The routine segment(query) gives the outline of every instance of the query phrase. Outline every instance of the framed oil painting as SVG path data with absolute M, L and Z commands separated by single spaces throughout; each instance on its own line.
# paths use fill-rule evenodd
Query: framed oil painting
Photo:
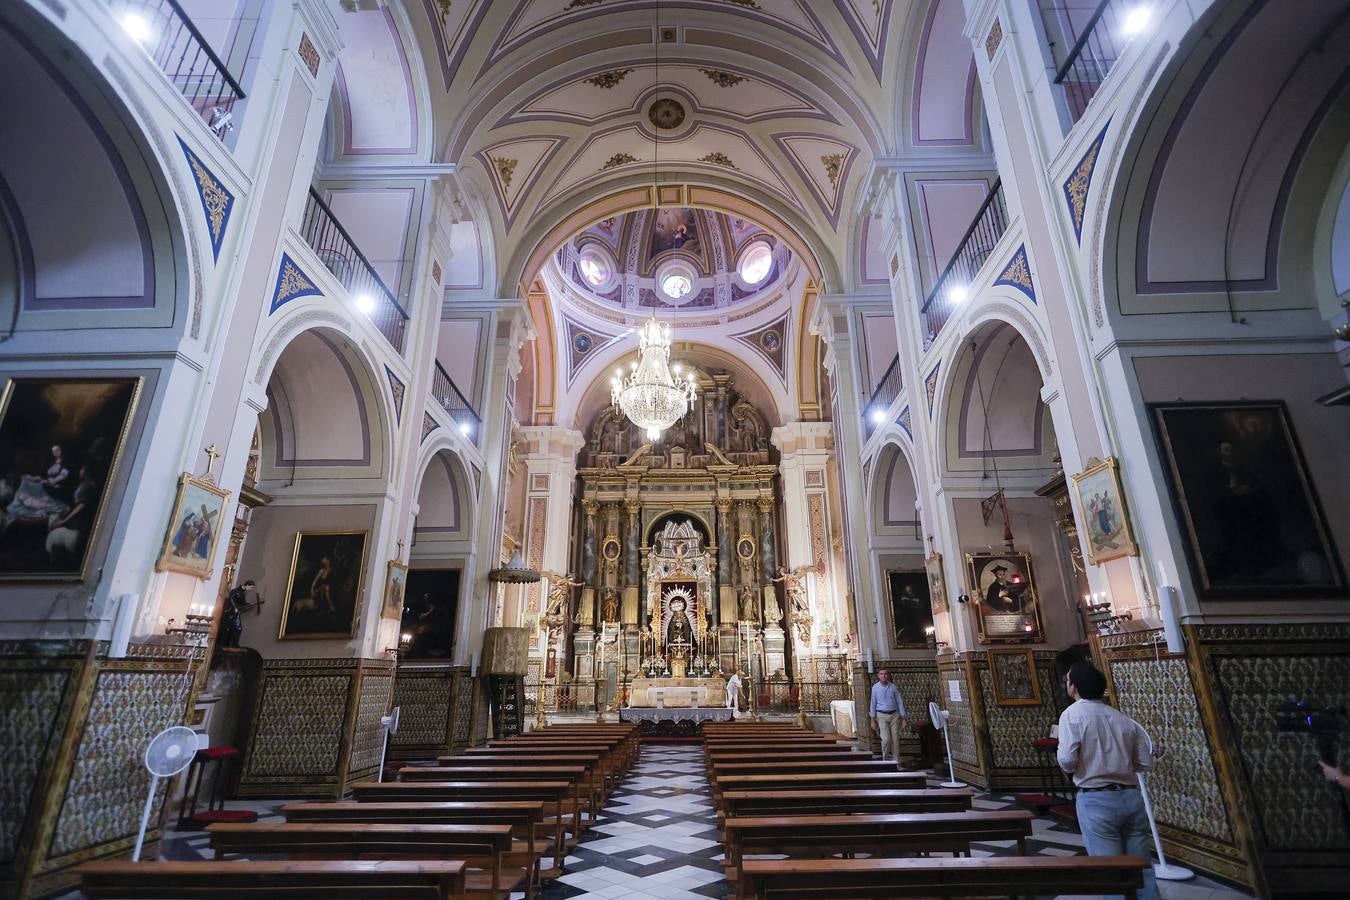
M 1040 705 L 1040 691 L 1033 650 L 1029 649 L 996 649 L 988 652 L 993 693 L 998 706 Z
M 1344 595 L 1346 580 L 1285 406 L 1281 401 L 1256 402 L 1152 404 L 1150 409 L 1173 503 L 1187 540 L 1187 556 L 1200 596 L 1206 599 L 1274 599 L 1279 597 Z
M 387 565 L 387 578 L 381 617 L 397 619 L 401 618 L 403 606 L 405 601 L 405 591 L 407 579 L 408 566 L 398 561 L 389 561 Z
M 402 660 L 447 660 L 451 657 L 454 637 L 454 625 L 458 606 L 461 572 L 457 569 L 412 569 L 407 574 L 406 596 L 401 623 L 401 633 L 411 636 L 407 648 L 400 656 Z
M 948 611 L 949 605 L 943 570 L 941 554 L 935 552 L 925 560 L 925 571 L 927 575 L 931 610 L 934 614 Z
M 106 511 L 108 486 L 114 484 L 142 385 L 141 377 L 122 378 L 16 378 L 9 380 L 0 399 L 0 580 L 78 580 L 84 577 Z
M 230 493 L 219 488 L 215 484 L 184 473 L 181 477 L 164 544 L 156 566 L 158 570 L 181 572 L 202 579 L 210 578 L 215 553 L 223 530 L 223 517 Z
M 1009 553 L 971 553 L 966 555 L 978 615 L 980 641 L 986 643 L 1036 643 L 1044 639 L 1031 559 L 1027 553 Z
M 1095 565 L 1121 557 L 1138 555 L 1138 549 L 1133 537 L 1119 477 L 1117 462 L 1113 457 L 1102 461 L 1090 460 L 1086 469 L 1072 478 L 1078 506 L 1083 515 L 1085 544 L 1089 563 Z
M 354 635 L 363 581 L 368 531 L 343 531 L 339 532 L 297 532 L 278 639 L 346 639 Z
M 933 627 L 933 613 L 930 602 L 928 573 L 923 570 L 888 570 L 886 574 L 888 593 L 888 610 L 894 643 L 899 647 L 927 647 L 927 629 Z

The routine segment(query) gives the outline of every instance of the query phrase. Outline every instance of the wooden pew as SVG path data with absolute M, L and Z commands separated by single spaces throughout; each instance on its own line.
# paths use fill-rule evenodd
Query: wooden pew
M 1028 809 L 990 812 L 908 813 L 730 818 L 725 820 L 726 866 L 738 875 L 746 854 L 786 854 L 791 857 L 866 854 L 871 858 L 887 858 L 934 852 L 969 853 L 972 842 L 1015 840 L 1020 855 L 1026 855 L 1026 839 L 1031 835 L 1034 816 Z
M 999 897 L 1073 894 L 1124 895 L 1133 900 L 1143 883 L 1143 870 L 1149 863 L 1137 857 L 1033 857 L 821 860 L 746 860 L 742 865 L 745 888 L 742 897 L 764 900 L 771 898 L 892 897 Z
M 461 861 L 333 861 L 250 861 L 139 862 L 107 861 L 86 863 L 75 870 L 81 879 L 81 890 L 86 900 L 142 900 L 149 898 L 174 898 L 178 900 L 274 900 L 281 895 L 290 900 L 451 900 L 465 896 L 465 863 Z
M 492 757 L 511 760 L 526 760 L 534 758 L 565 756 L 593 757 L 606 788 L 606 796 L 622 779 L 624 772 L 620 764 L 618 747 L 591 743 L 583 744 L 550 743 L 510 744 L 470 748 L 460 755 L 437 756 L 437 766 L 454 766 L 461 760 L 480 757 Z
M 567 781 L 572 787 L 570 801 L 578 813 L 586 810 L 592 823 L 598 813 L 600 799 L 598 789 L 588 775 L 588 766 L 537 765 L 511 765 L 431 767 L 405 767 L 399 770 L 399 781 L 409 783 L 426 782 L 485 781 Z
M 713 790 L 715 800 L 720 804 L 720 794 L 733 790 L 749 791 L 818 788 L 837 790 L 876 788 L 920 788 L 926 786 L 927 778 L 924 773 L 904 773 L 890 771 L 851 773 L 844 772 L 808 773 L 798 773 L 788 776 L 773 774 L 728 775 L 721 778 Z
M 512 848 L 511 826 L 479 823 L 469 824 L 309 823 L 217 823 L 206 827 L 217 861 L 232 853 L 244 856 L 281 855 L 291 859 L 460 859 L 469 867 L 465 882 L 465 896 L 505 900 L 511 890 L 530 881 L 530 872 L 523 867 L 505 872 L 504 860 Z
M 829 774 L 853 774 L 884 773 L 912 774 L 926 783 L 927 773 L 899 773 L 894 760 L 881 760 L 868 757 L 863 759 L 813 760 L 781 762 L 777 761 L 758 761 L 746 763 L 715 763 L 707 775 L 715 795 L 724 778 L 742 775 L 765 775 L 779 777 L 779 787 L 793 786 L 801 776 L 813 776 Z
M 557 858 L 559 863 L 569 843 L 567 821 L 571 819 L 571 843 L 580 832 L 579 808 L 569 802 L 575 787 L 568 781 L 536 781 L 384 782 L 365 781 L 352 784 L 353 799 L 359 803 L 376 802 L 417 803 L 475 800 L 542 800 L 553 813 L 545 818 L 545 824 L 554 826 Z
M 495 739 L 488 741 L 487 747 L 492 748 L 504 746 L 552 745 L 556 747 L 566 746 L 603 744 L 615 755 L 620 771 L 626 771 L 636 759 L 638 750 L 636 742 L 631 742 L 625 737 L 597 735 L 553 734 L 545 732 L 533 732 L 528 734 L 505 739 Z
M 587 770 L 586 779 L 592 784 L 602 800 L 608 796 L 611 786 L 609 773 L 601 763 L 601 755 L 594 751 L 573 751 L 565 749 L 551 749 L 546 753 L 523 754 L 506 752 L 498 749 L 488 748 L 488 752 L 437 758 L 437 767 L 547 766 L 554 765 L 584 766 Z
M 543 834 L 544 806 L 543 801 L 457 801 L 453 802 L 409 803 L 307 802 L 285 804 L 280 811 L 288 823 L 325 823 L 458 824 L 502 824 L 510 826 L 515 839 L 510 853 L 504 860 L 505 865 L 522 864 L 532 872 L 532 882 L 526 896 L 532 896 L 541 878 L 560 875 L 562 858 L 554 839 Z M 553 870 L 544 870 L 543 858 L 553 859 Z
M 844 815 L 879 812 L 961 812 L 971 809 L 973 790 L 921 789 L 796 790 L 726 791 L 721 794 L 722 807 L 727 817 L 743 817 L 765 815 Z
M 557 725 L 524 733 L 504 740 L 518 743 L 539 740 L 606 740 L 613 741 L 623 749 L 626 766 L 636 759 L 639 749 L 638 733 L 635 725 L 626 724 L 621 725 L 579 725 L 569 726 Z

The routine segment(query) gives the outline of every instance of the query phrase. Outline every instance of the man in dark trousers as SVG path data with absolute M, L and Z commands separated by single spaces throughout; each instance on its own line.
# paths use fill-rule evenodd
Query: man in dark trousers
M 1066 675 L 1066 690 L 1074 702 L 1060 715 L 1057 759 L 1062 769 L 1071 775 L 1078 789 L 1075 810 L 1088 855 L 1132 855 L 1151 862 L 1150 827 L 1135 774 L 1150 770 L 1154 764 L 1151 742 L 1143 728 L 1133 719 L 1103 702 L 1106 685 L 1106 677 L 1088 661 L 1075 662 Z M 1137 895 L 1140 900 L 1159 900 L 1152 865 L 1144 870 L 1144 885 Z

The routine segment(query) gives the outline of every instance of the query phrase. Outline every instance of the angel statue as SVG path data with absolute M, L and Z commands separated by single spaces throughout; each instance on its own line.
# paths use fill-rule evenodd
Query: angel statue
M 810 567 L 802 566 L 790 571 L 785 567 L 779 567 L 779 576 L 771 579 L 774 582 L 782 582 L 787 599 L 788 616 L 797 633 L 799 641 L 809 645 L 812 621 L 804 580 L 807 572 L 811 571 Z
M 574 580 L 571 573 L 561 576 L 551 573 L 546 573 L 550 579 L 549 596 L 549 601 L 543 616 L 543 620 L 552 627 L 559 625 L 564 621 L 571 588 L 581 586 L 583 582 Z

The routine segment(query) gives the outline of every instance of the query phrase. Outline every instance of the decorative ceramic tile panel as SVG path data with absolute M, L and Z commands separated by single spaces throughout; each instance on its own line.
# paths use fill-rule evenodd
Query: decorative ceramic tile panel
M 292 672 L 270 672 L 265 668 L 259 704 L 245 770 L 245 779 L 261 776 L 336 776 L 351 678 L 351 674 L 300 674 Z
M 974 735 L 973 714 L 970 703 L 968 682 L 964 663 L 950 663 L 939 666 L 939 705 L 949 712 L 949 726 L 951 750 L 953 759 L 974 766 L 979 766 L 979 757 Z M 958 681 L 961 700 L 951 700 L 948 681 Z
M 389 708 L 393 680 L 391 672 L 377 670 L 365 672 L 361 682 L 361 692 L 357 707 L 355 727 L 348 770 L 349 775 L 375 769 L 379 766 L 384 742 L 384 731 L 381 720 Z
M 165 728 L 182 723 L 191 678 L 183 671 L 139 671 L 116 668 L 100 672 L 62 804 L 49 857 L 57 857 L 136 834 L 151 778 L 143 764 L 145 749 L 151 739 Z
M 1048 758 L 1033 749 L 1032 742 L 1049 734 L 1050 726 L 1058 720 L 1053 704 L 1053 669 L 1044 661 L 1037 659 L 1037 677 L 1040 688 L 1041 704 L 1034 706 L 998 706 L 993 690 L 993 676 L 988 668 L 981 665 L 977 673 L 979 679 L 992 756 L 991 769 L 1024 768 L 1043 768 Z
M 1350 709 L 1350 655 L 1245 655 L 1237 656 L 1216 656 L 1211 660 L 1218 682 L 1215 693 L 1233 727 L 1236 744 L 1233 756 L 1241 766 L 1264 845 L 1268 850 L 1323 850 L 1350 851 L 1350 834 L 1335 792 L 1330 789 L 1317 768 L 1317 742 L 1311 734 L 1279 733 L 1273 711 L 1287 698 L 1305 699 L 1314 707 Z
M 5 763 L 0 768 L 0 864 L 7 864 L 14 859 L 39 772 L 47 754 L 52 751 L 63 696 L 70 678 L 70 671 L 0 671 L 0 696 L 5 700 L 0 705 L 0 749 Z
M 426 668 L 404 667 L 398 671 L 393 690 L 393 705 L 399 708 L 399 730 L 391 739 L 391 748 L 437 746 L 449 751 L 447 744 L 450 716 L 453 673 L 451 669 L 443 667 Z
M 1119 708 L 1140 723 L 1158 745 L 1166 748 L 1165 758 L 1148 777 L 1149 792 L 1159 822 L 1222 841 L 1233 840 L 1212 756 L 1207 742 L 1194 689 L 1184 657 L 1149 657 L 1111 660 L 1110 671 Z
M 466 677 L 455 678 L 452 697 L 452 729 L 453 743 L 457 746 L 465 746 L 469 744 L 473 724 L 472 720 L 473 708 L 473 681 Z

